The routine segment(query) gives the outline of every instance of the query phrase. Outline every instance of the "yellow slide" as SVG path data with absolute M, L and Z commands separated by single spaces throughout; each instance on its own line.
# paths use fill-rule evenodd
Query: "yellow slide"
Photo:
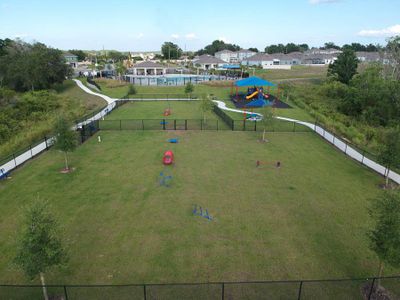
M 259 91 L 258 90 L 258 89 L 250 95 L 248 96 L 246 96 L 246 100 L 252 99 L 253 97 L 257 95 Z

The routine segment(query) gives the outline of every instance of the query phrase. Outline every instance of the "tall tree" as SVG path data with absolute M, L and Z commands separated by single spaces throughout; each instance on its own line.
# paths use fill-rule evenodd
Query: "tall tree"
M 65 62 L 64 58 L 61 51 L 56 49 L 50 48 L 40 43 L 30 44 L 19 41 L 15 41 L 6 48 L 6 54 L 0 57 L 0 75 L 4 84 L 13 89 L 20 91 L 51 88 L 54 84 L 63 82 L 67 76 L 71 75 L 71 69 Z
M 339 81 L 343 83 L 348 84 L 352 78 L 357 72 L 358 60 L 353 50 L 349 49 L 345 49 L 338 57 L 334 63 L 329 65 L 328 70 L 328 75 L 336 77 Z
M 341 49 L 339 45 L 338 47 L 335 43 L 331 42 L 327 42 L 325 43 L 323 48 L 326 49 L 330 49 L 330 48 L 339 50 Z
M 248 50 L 253 52 L 257 53 L 260 51 L 258 49 L 254 47 L 250 47 L 249 49 L 248 47 Z
M 55 148 L 64 152 L 65 166 L 65 170 L 69 172 L 69 169 L 67 153 L 74 151 L 77 145 L 77 136 L 76 132 L 72 130 L 70 125 L 64 117 L 60 117 L 57 121 L 55 128 L 56 138 L 55 145 L 54 143 Z
M 50 268 L 63 265 L 67 260 L 66 252 L 62 245 L 60 235 L 58 231 L 58 224 L 50 212 L 48 208 L 47 202 L 37 200 L 32 206 L 28 208 L 25 214 L 25 220 L 21 237 L 19 241 L 15 261 L 16 264 L 21 267 L 27 276 L 32 279 L 39 275 L 43 288 L 44 299 L 48 300 L 47 289 L 45 285 L 45 279 L 44 275 Z
M 391 128 L 385 133 L 383 137 L 380 145 L 378 157 L 378 161 L 388 168 L 391 168 L 400 166 L 400 131 L 399 127 L 395 128 Z M 386 176 L 386 186 L 388 186 L 389 180 L 389 172 L 387 172 Z
M 197 55 L 201 55 L 205 54 L 214 55 L 216 52 L 224 50 L 236 51 L 240 50 L 240 46 L 233 44 L 223 42 L 225 41 L 219 40 L 214 40 L 211 44 L 204 47 L 204 49 L 202 49 L 196 52 Z
M 122 77 L 126 73 L 127 69 L 123 63 L 121 62 L 117 62 L 116 65 L 116 71 L 118 75 L 119 80 L 121 83 Z
M 390 59 L 390 64 L 388 64 L 391 69 L 391 77 L 395 79 L 400 80 L 400 35 L 396 36 L 389 39 L 386 47 L 386 51 L 388 55 L 389 61 Z
M 400 193 L 397 191 L 383 191 L 383 193 L 373 200 L 372 204 L 369 210 L 370 215 L 374 222 L 374 227 L 368 234 L 370 245 L 370 249 L 375 252 L 379 259 L 379 268 L 378 277 L 381 277 L 383 273 L 384 264 L 387 264 L 393 267 L 400 267 Z M 380 281 L 378 281 L 378 286 L 380 285 Z
M 76 55 L 79 62 L 80 61 L 84 61 L 86 57 L 86 53 L 84 51 L 76 49 L 72 49 L 67 52 L 70 52 L 72 54 Z
M 164 42 L 161 48 L 162 56 L 163 54 L 164 59 L 179 59 L 182 55 L 182 49 L 177 45 L 171 42 Z

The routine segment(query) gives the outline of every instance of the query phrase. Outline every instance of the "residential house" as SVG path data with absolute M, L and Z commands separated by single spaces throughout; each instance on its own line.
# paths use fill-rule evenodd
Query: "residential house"
M 134 65 L 132 68 L 132 73 L 133 75 L 146 76 L 165 75 L 166 73 L 166 69 L 167 69 L 164 65 L 151 61 L 144 61 Z
M 202 55 L 193 59 L 193 65 L 203 70 L 217 69 L 219 67 L 227 63 L 225 61 L 219 58 L 207 54 L 203 54 L 205 55 Z
M 238 61 L 239 62 L 243 61 L 243 60 L 255 55 L 257 53 L 246 49 L 242 49 L 236 52 Z
M 63 55 L 67 64 L 71 66 L 73 68 L 77 68 L 78 66 L 78 57 L 75 55 L 69 52 L 67 52 L 63 54 Z
M 235 52 L 228 50 L 223 50 L 215 53 L 215 57 L 228 63 L 234 63 L 238 61 L 238 54 Z

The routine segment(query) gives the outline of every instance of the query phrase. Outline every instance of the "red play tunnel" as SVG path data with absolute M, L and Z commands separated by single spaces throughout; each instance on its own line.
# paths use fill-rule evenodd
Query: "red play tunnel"
M 172 151 L 170 150 L 169 150 L 165 152 L 163 156 L 163 163 L 164 165 L 168 165 L 172 164 L 174 159 L 174 155 Z

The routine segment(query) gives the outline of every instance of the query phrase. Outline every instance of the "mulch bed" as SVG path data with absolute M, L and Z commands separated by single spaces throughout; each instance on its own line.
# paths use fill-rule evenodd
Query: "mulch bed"
M 373 291 L 370 297 L 370 300 L 398 300 L 399 298 L 393 295 L 387 290 L 383 287 L 382 286 L 378 288 L 375 286 Z M 371 283 L 367 283 L 361 287 L 361 293 L 363 297 L 363 299 L 367 300 L 371 289 Z

